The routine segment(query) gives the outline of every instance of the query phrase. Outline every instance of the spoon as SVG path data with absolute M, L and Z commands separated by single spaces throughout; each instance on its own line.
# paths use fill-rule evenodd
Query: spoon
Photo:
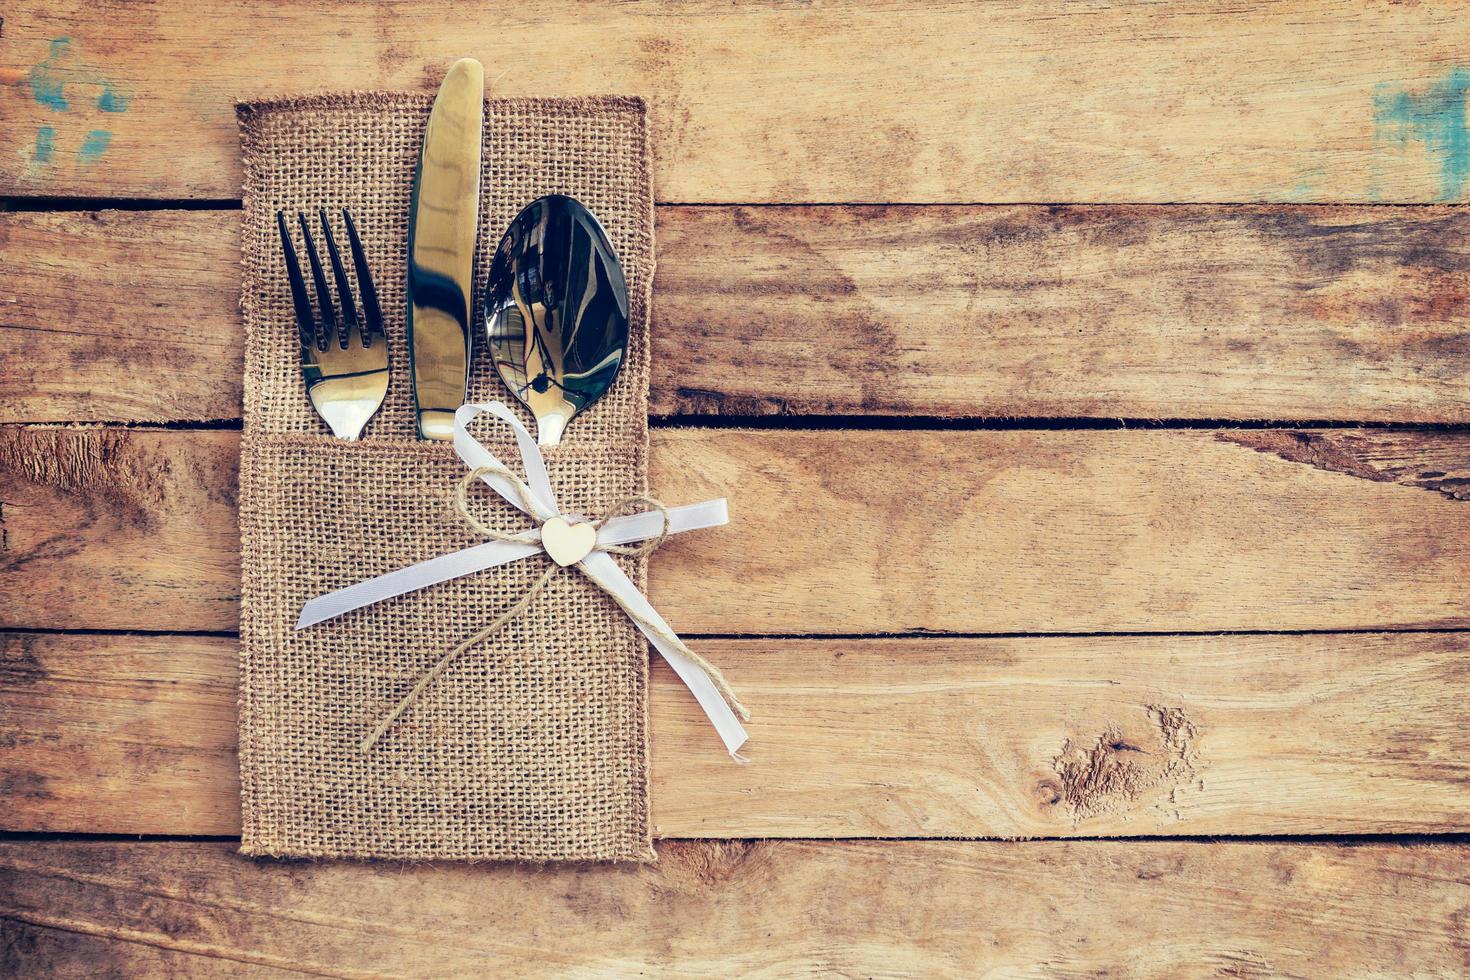
M 569 422 L 611 388 L 627 352 L 629 325 L 627 290 L 621 266 L 602 226 L 584 205 L 565 195 L 549 195 L 532 202 L 511 223 L 495 253 L 485 293 L 484 314 L 491 355 L 502 381 L 536 418 L 540 446 L 557 447 Z

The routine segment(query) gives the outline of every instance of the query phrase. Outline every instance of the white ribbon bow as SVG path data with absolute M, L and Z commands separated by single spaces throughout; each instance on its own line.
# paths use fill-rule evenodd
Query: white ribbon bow
M 312 599 L 303 608 L 295 628 L 299 630 L 378 602 L 543 552 L 538 526 L 559 515 L 575 523 L 578 515 L 561 515 L 536 441 L 506 405 L 496 401 L 487 405 L 464 405 L 455 412 L 453 445 L 468 468 L 504 470 L 503 464 L 467 431 L 468 424 L 482 413 L 490 413 L 514 428 L 530 492 L 524 499 L 520 488 L 498 473 L 481 474 L 481 479 L 516 508 L 529 514 L 538 524 L 513 541 L 494 540 L 379 576 Z M 576 564 L 584 574 L 617 600 L 694 695 L 733 757 L 749 738 L 736 714 L 705 671 L 681 651 L 678 637 L 607 552 L 597 549 L 658 537 L 664 515 L 651 511 L 608 519 L 598 531 L 595 548 Z M 722 498 L 668 509 L 667 535 L 728 524 L 726 501 Z

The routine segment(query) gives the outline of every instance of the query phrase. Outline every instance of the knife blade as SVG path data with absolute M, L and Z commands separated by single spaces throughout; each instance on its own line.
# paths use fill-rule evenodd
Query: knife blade
M 410 214 L 407 265 L 407 325 L 419 439 L 451 440 L 454 413 L 464 402 L 470 364 L 472 276 L 478 218 L 483 112 L 483 67 L 477 60 L 465 58 L 451 66 L 437 94 L 429 117 L 414 180 Z

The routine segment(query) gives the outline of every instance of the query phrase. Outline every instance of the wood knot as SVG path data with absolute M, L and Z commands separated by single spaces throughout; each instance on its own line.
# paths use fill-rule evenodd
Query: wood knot
M 1181 707 L 1144 706 L 1148 723 L 1135 725 L 1131 731 L 1116 726 L 1087 741 L 1068 739 L 1051 763 L 1057 780 L 1045 780 L 1037 787 L 1037 800 L 1046 807 L 1061 803 L 1074 822 L 1132 807 L 1151 798 L 1169 800 L 1174 790 L 1191 779 L 1195 771 L 1197 728 Z M 1056 786 L 1058 800 L 1048 800 L 1045 787 Z

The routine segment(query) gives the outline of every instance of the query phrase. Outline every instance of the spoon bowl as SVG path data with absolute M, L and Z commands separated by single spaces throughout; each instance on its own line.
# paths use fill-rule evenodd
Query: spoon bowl
M 491 355 L 499 375 L 512 393 L 532 411 L 538 425 L 538 442 L 544 447 L 558 446 L 568 423 L 610 389 L 626 356 L 629 337 L 627 286 L 619 261 L 603 227 L 584 205 L 565 195 L 549 195 L 532 202 L 511 223 L 495 253 L 485 293 L 484 316 Z

